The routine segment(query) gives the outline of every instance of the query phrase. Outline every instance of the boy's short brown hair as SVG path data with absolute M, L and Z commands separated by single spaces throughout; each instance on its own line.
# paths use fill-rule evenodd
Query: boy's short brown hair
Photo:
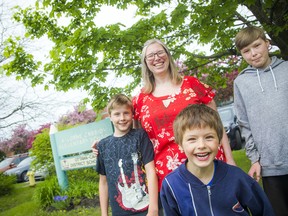
M 109 103 L 108 102 L 107 108 L 108 114 L 111 115 L 112 110 L 116 108 L 117 106 L 121 106 L 125 105 L 129 107 L 131 107 L 131 111 L 133 112 L 133 105 L 131 99 L 127 96 L 123 94 L 118 94 L 114 96 L 113 96 Z
M 208 127 L 215 130 L 219 139 L 219 144 L 221 140 L 223 135 L 223 125 L 219 115 L 218 112 L 207 106 L 203 104 L 192 104 L 194 105 L 189 105 L 180 112 L 177 116 L 173 124 L 174 135 L 175 137 L 175 142 L 181 146 L 183 141 L 183 136 L 186 130 L 189 129 Z
M 256 40 L 260 38 L 266 41 L 267 39 L 265 35 L 264 30 L 258 27 L 252 26 L 251 27 L 247 27 L 243 29 L 239 32 L 238 33 L 235 38 L 235 44 L 236 46 L 239 51 L 250 44 Z

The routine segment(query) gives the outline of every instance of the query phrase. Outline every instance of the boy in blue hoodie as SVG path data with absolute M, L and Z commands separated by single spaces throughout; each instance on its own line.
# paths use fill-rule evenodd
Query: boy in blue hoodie
M 237 48 L 241 53 L 242 56 L 249 66 L 241 72 L 234 82 L 234 104 L 238 120 L 242 130 L 242 134 L 247 142 L 245 147 L 247 156 L 251 161 L 251 167 L 248 174 L 253 177 L 258 181 L 262 177 L 263 187 L 272 205 L 277 216 L 287 216 L 288 214 L 288 119 L 288 95 L 288 61 L 284 61 L 274 57 L 269 56 L 270 43 L 262 29 L 257 27 L 247 27 L 242 30 L 236 35 L 235 42 Z
M 174 171 L 166 176 L 162 184 L 161 193 L 161 201 L 165 211 L 165 215 L 169 216 L 184 215 L 182 216 L 195 215 L 203 215 L 208 216 L 219 215 L 223 216 L 230 215 L 240 215 L 267 216 L 273 216 L 274 214 L 270 203 L 263 190 L 256 181 L 239 168 L 214 159 L 221 141 L 223 132 L 223 126 L 220 117 L 216 111 L 202 104 L 193 104 L 183 109 L 176 118 L 173 125 L 175 140 L 184 152 L 187 157 L 187 161 Z

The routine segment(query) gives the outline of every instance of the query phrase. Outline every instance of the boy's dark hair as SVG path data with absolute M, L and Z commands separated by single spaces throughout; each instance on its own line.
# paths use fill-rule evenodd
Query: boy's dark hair
M 112 110 L 116 108 L 117 106 L 121 106 L 126 105 L 129 107 L 131 107 L 131 111 L 133 112 L 133 106 L 132 102 L 130 98 L 123 94 L 118 94 L 114 96 L 113 96 L 109 103 L 108 102 L 107 109 L 109 115 L 110 115 Z
M 256 40 L 260 38 L 264 40 L 265 42 L 267 39 L 267 37 L 265 35 L 264 30 L 258 27 L 254 26 L 250 26 L 243 29 L 239 32 L 238 33 L 235 38 L 235 44 L 237 48 L 239 51 L 250 44 Z
M 173 124 L 174 135 L 175 137 L 175 142 L 181 146 L 183 141 L 183 136 L 186 130 L 189 129 L 208 127 L 215 130 L 219 139 L 219 144 L 221 140 L 223 135 L 223 125 L 219 115 L 218 112 L 207 106 L 203 104 L 192 104 L 194 105 L 189 105 L 180 112 L 177 116 Z

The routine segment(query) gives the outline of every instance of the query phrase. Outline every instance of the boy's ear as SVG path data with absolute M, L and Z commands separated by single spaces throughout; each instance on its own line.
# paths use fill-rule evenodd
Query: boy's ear
M 271 45 L 271 41 L 268 39 L 266 39 L 266 42 L 265 40 L 267 48 L 269 49 Z

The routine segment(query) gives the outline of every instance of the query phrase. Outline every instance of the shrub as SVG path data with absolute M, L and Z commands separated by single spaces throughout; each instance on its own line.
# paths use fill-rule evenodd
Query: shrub
M 42 133 L 38 133 L 35 137 L 31 151 L 32 151 L 31 156 L 35 156 L 36 157 L 34 161 L 33 160 L 33 164 L 37 164 L 40 166 L 44 166 L 48 164 L 53 163 L 53 156 L 50 141 L 49 132 L 49 128 L 45 128 L 40 132 Z
M 4 153 L 1 149 L 0 152 L 0 162 L 4 160 L 6 156 L 5 151 Z
M 55 202 L 55 197 L 64 197 L 68 196 L 69 199 L 66 199 L 73 203 L 73 205 L 78 205 L 81 199 L 86 198 L 92 199 L 96 197 L 98 192 L 99 185 L 98 184 L 99 180 L 99 176 L 93 168 L 86 168 L 84 169 L 73 170 L 67 171 L 69 186 L 67 190 L 64 191 L 63 192 L 59 186 L 58 181 L 56 176 L 52 176 L 46 180 L 40 185 L 36 189 L 34 197 L 43 209 L 50 206 L 53 206 Z M 56 203 L 59 204 L 61 203 Z
M 1 196 L 11 193 L 12 189 L 13 191 L 14 185 L 16 182 L 16 176 L 14 175 L 11 176 L 3 174 L 4 173 L 0 173 L 0 196 Z
M 58 184 L 58 182 L 56 176 L 51 176 L 51 177 L 46 179 L 43 183 L 36 188 L 35 193 L 33 197 L 40 205 L 43 209 L 46 207 L 50 206 L 54 201 L 53 199 L 55 196 L 60 194 L 61 190 Z

